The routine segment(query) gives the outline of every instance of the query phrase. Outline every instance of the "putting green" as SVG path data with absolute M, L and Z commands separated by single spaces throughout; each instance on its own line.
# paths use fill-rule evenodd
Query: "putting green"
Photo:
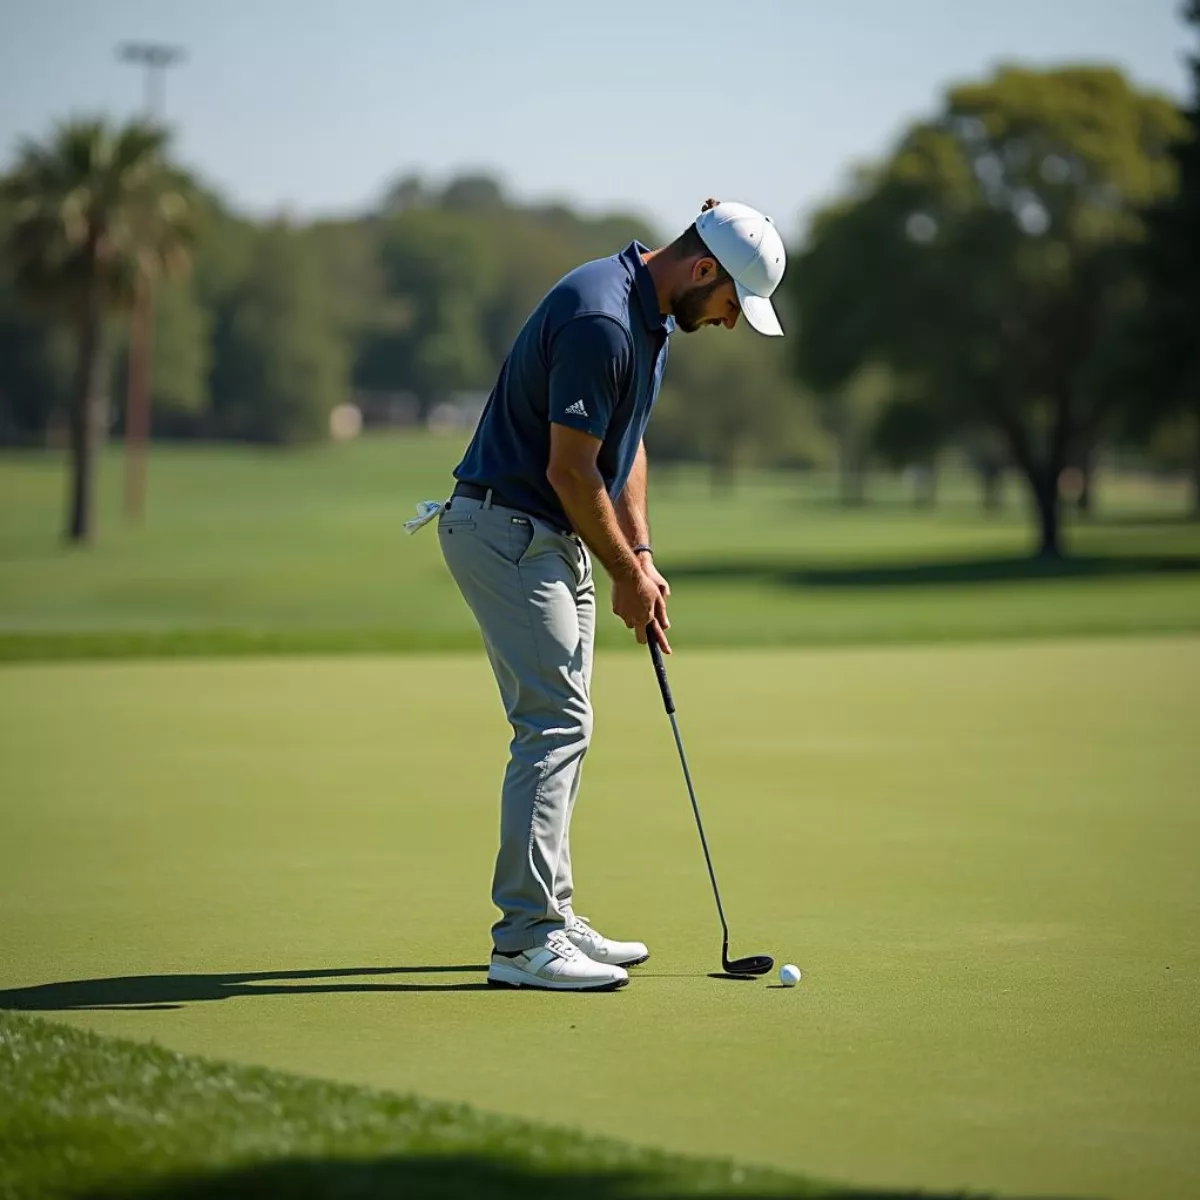
M 863 1184 L 989 1189 L 1020 1195 L 1193 1196 L 1200 1185 L 1200 1039 L 1200 815 L 1199 638 L 880 651 L 677 653 L 670 666 L 684 732 L 734 930 L 733 954 L 768 951 L 806 971 L 796 990 L 711 979 L 720 939 L 679 767 L 647 662 L 635 654 L 602 654 L 596 671 L 597 735 L 574 828 L 580 909 L 608 931 L 649 941 L 654 956 L 623 993 L 585 997 L 493 992 L 470 967 L 485 961 L 498 780 L 507 734 L 482 656 L 25 666 L 0 670 L 0 1005 L 192 1051 L 445 1099 L 690 1153 L 727 1155 Z

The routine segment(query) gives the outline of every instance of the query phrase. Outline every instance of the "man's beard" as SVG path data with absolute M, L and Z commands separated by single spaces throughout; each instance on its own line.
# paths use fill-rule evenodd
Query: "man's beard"
M 706 304 L 712 293 L 726 281 L 721 277 L 704 284 L 700 284 L 676 295 L 672 303 L 672 312 L 678 328 L 687 333 L 695 332 L 701 325 Z

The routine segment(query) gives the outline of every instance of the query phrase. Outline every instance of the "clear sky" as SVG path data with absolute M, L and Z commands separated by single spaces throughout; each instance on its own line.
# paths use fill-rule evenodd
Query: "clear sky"
M 168 74 L 165 106 L 181 158 L 241 209 L 264 215 L 284 207 L 299 215 L 362 210 L 399 174 L 417 171 L 437 181 L 464 167 L 493 169 L 519 198 L 564 198 L 592 210 L 631 207 L 668 231 L 688 223 L 706 195 L 755 203 L 791 232 L 813 206 L 835 193 L 850 164 L 882 154 L 905 121 L 933 110 L 946 83 L 983 74 L 997 62 L 1117 62 L 1141 85 L 1186 97 L 1188 33 L 1172 0 L 609 0 L 189 0 L 0 0 L 0 170 L 9 163 L 21 135 L 41 135 L 65 113 L 133 114 L 142 102 L 142 78 L 114 55 L 125 39 L 160 39 L 187 47 L 188 61 Z

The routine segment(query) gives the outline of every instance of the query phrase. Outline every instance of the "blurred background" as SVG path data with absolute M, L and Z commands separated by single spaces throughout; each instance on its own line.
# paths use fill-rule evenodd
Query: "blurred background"
M 217 3 L 202 9 L 119 0 L 102 5 L 7 3 L 0 14 L 0 619 L 6 655 L 170 644 L 472 645 L 474 633 L 443 574 L 432 537 L 406 545 L 398 533 L 415 500 L 442 495 L 514 334 L 549 284 L 582 260 L 675 237 L 709 195 L 747 201 L 775 215 L 790 245 L 782 341 L 712 330 L 678 338 L 649 438 L 660 559 L 691 585 L 678 591 L 681 630 L 703 641 L 848 641 L 984 634 L 1192 628 L 1200 619 L 1193 574 L 1200 561 L 1200 152 L 1196 139 L 1200 10 L 1194 1 L 950 3 L 762 4 L 742 19 L 721 5 L 482 5 Z

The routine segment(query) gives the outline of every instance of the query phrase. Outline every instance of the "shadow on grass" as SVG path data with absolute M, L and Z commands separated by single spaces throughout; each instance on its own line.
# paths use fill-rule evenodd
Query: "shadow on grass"
M 938 561 L 921 563 L 903 562 L 867 566 L 813 565 L 770 559 L 724 560 L 671 563 L 664 568 L 672 581 L 692 580 L 765 583 L 786 587 L 835 588 L 989 584 L 1000 582 L 1053 581 L 1067 579 L 1177 575 L 1200 572 L 1200 555 L 1143 556 L 1121 555 L 1079 555 L 1060 560 L 1020 557 Z
M 1192 526 L 1200 529 L 1200 515 L 1193 513 L 1162 513 L 1158 512 L 1142 513 L 1121 513 L 1107 514 L 1102 511 L 1088 520 L 1084 525 L 1117 527 L 1169 527 Z
M 235 997 L 324 993 L 470 991 L 491 990 L 486 982 L 414 983 L 334 982 L 303 982 L 357 976 L 456 973 L 485 974 L 486 964 L 421 965 L 217 974 L 183 974 L 116 977 L 56 982 L 0 991 L 0 1009 L 39 1012 L 105 1009 L 172 1010 L 191 1002 L 223 1000 Z
M 1012 503 L 992 512 L 986 512 L 978 501 L 964 496 L 948 496 L 939 500 L 934 506 L 917 505 L 911 496 L 878 494 L 865 496 L 861 502 L 848 504 L 837 494 L 799 494 L 783 501 L 797 508 L 831 514 L 852 520 L 858 517 L 896 513 L 904 518 L 944 518 L 949 515 L 966 515 L 973 523 L 981 518 L 1001 521 L 1013 514 L 1024 514 L 1025 508 Z
M 281 1161 L 167 1179 L 147 1185 L 140 1183 L 121 1189 L 90 1191 L 77 1196 L 77 1200 L 210 1200 L 220 1197 L 235 1200 L 382 1200 L 395 1197 L 424 1200 L 475 1197 L 500 1198 L 561 1197 L 573 1200 L 619 1200 L 637 1197 L 682 1198 L 686 1196 L 735 1196 L 774 1200 L 800 1196 L 812 1200 L 956 1200 L 986 1200 L 986 1193 L 937 1193 L 926 1191 L 849 1189 L 798 1180 L 794 1186 L 737 1186 L 726 1190 L 699 1179 L 694 1189 L 648 1171 L 579 1169 L 541 1170 L 515 1162 L 465 1155 L 459 1156 L 391 1157 L 368 1160 L 307 1159 Z

